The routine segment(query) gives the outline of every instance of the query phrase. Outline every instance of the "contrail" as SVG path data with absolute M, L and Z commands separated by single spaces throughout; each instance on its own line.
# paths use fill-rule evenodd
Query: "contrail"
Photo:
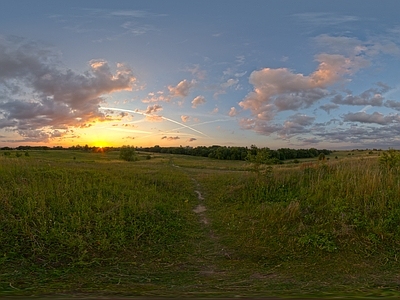
M 204 122 L 193 124 L 192 127 L 208 124 L 218 122 L 220 122 L 231 121 L 227 119 L 218 119 L 216 120 L 206 121 Z M 176 128 L 166 131 L 163 132 L 166 133 L 167 133 L 182 129 L 183 128 L 185 127 L 178 127 L 180 128 Z
M 200 123 L 197 123 L 191 126 L 198 126 L 211 123 L 220 122 L 229 121 L 231 120 L 225 119 L 219 119 L 217 120 L 213 120 Z M 178 127 L 180 128 L 175 128 L 170 130 L 161 132 L 162 135 L 163 134 L 167 134 L 171 132 L 181 129 L 185 127 Z M 149 135 L 141 137 L 138 137 L 138 139 L 141 138 L 145 138 L 157 135 L 157 134 L 161 134 L 160 133 L 154 134 L 154 133 Z
M 164 120 L 177 124 L 185 128 L 187 128 L 191 130 L 207 137 L 209 136 L 205 134 L 204 133 L 189 126 L 174 120 L 162 116 L 158 116 Z M 100 109 L 108 110 L 112 110 L 128 112 L 137 114 L 152 117 L 150 116 L 154 116 L 155 115 L 148 114 L 138 111 L 131 110 L 118 108 L 104 107 L 100 107 Z

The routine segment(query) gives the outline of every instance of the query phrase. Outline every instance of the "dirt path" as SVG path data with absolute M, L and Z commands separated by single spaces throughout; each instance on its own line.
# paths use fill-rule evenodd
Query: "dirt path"
M 195 187 L 194 192 L 197 195 L 198 203 L 192 211 L 197 214 L 199 218 L 199 222 L 203 227 L 205 235 L 202 243 L 207 244 L 207 248 L 211 255 L 207 255 L 208 261 L 203 266 L 204 271 L 201 271 L 202 274 L 207 276 L 224 274 L 226 270 L 221 270 L 217 268 L 218 260 L 222 259 L 224 260 L 228 259 L 228 260 L 232 259 L 231 251 L 229 251 L 220 243 L 220 239 L 218 235 L 212 230 L 212 222 L 207 215 L 208 208 L 207 207 L 207 200 L 201 192 L 202 188 L 200 184 L 196 179 L 192 177 L 188 171 L 183 168 L 172 163 L 172 167 L 178 168 L 189 176 L 194 183 Z
M 206 225 L 210 224 L 209 223 L 209 219 L 207 217 L 205 211 L 206 213 L 207 209 L 204 203 L 204 199 L 205 200 L 200 191 L 196 189 L 194 192 L 197 194 L 197 197 L 199 201 L 199 203 L 193 210 L 195 213 L 199 215 L 200 221 L 202 223 Z M 197 188 L 200 188 L 200 186 L 198 182 L 194 179 L 192 177 L 192 179 L 195 183 Z

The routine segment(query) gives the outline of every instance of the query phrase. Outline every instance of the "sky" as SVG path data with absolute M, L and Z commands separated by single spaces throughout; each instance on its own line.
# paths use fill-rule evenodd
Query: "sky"
M 56 0 L 2 0 L 0 12 L 0 146 L 38 145 L 59 146 L 85 145 L 118 147 L 123 145 L 144 146 L 251 146 L 277 148 L 374 149 L 400 148 L 400 1 L 396 0 L 267 0 L 113 0 L 60 1 Z

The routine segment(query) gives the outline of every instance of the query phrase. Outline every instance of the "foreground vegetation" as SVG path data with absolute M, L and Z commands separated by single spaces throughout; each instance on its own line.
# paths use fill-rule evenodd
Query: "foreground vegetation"
M 325 158 L 265 167 L 254 162 L 212 160 L 207 158 L 164 154 L 135 153 L 135 162 L 120 161 L 119 152 L 95 153 L 67 150 L 35 151 L 29 150 L 27 155 L 16 155 L 17 151 L 8 151 L 9 155 L 0 156 L 0 295 L 97 295 L 209 297 L 214 296 L 373 296 L 399 297 L 400 213 L 400 177 L 397 152 L 382 154 L 362 151 L 333 153 Z M 199 203 L 197 191 L 202 193 L 206 222 L 199 222 L 200 216 L 192 211 Z

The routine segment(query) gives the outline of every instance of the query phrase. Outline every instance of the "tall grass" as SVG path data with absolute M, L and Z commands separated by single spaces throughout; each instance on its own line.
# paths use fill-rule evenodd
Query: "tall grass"
M 192 214 L 188 213 L 196 200 L 193 194 L 192 183 L 188 177 L 178 173 L 167 165 L 154 162 L 117 163 L 90 163 L 70 161 L 59 161 L 45 162 L 29 158 L 0 158 L 0 248 L 0 262 L 15 262 L 22 259 L 34 264 L 54 266 L 63 266 L 89 263 L 131 255 L 133 257 L 143 252 L 147 255 L 164 253 L 166 255 L 179 252 L 184 247 L 190 246 L 187 229 L 195 224 Z
M 53 150 L 46 152 L 30 152 L 29 156 L 0 156 L 0 294 L 15 294 L 48 293 L 70 291 L 102 291 L 151 296 L 160 295 L 208 295 L 224 296 L 245 295 L 283 295 L 289 291 L 294 295 L 304 291 L 320 295 L 326 292 L 359 291 L 371 291 L 385 287 L 398 291 L 398 278 L 400 247 L 400 174 L 396 168 L 382 168 L 377 157 L 360 159 L 354 158 L 260 168 L 255 173 L 249 164 L 242 162 L 229 162 L 160 154 L 147 160 L 139 153 L 140 160 L 135 162 L 119 162 L 117 153 L 103 154 Z M 192 210 L 199 202 L 195 190 L 201 191 L 208 224 L 202 224 Z
M 203 179 L 210 192 L 209 197 L 216 228 L 226 238 L 225 242 L 231 245 L 243 257 L 252 257 L 255 261 L 268 260 L 274 262 L 288 259 L 303 258 L 307 256 L 323 256 L 330 253 L 341 255 L 356 255 L 360 257 L 368 257 L 378 254 L 386 261 L 397 261 L 400 251 L 400 174 L 395 170 L 381 168 L 376 158 L 329 163 L 318 163 L 287 169 L 276 168 L 269 174 L 249 174 L 245 176 L 233 173 L 225 174 L 223 181 L 220 175 L 213 175 Z

